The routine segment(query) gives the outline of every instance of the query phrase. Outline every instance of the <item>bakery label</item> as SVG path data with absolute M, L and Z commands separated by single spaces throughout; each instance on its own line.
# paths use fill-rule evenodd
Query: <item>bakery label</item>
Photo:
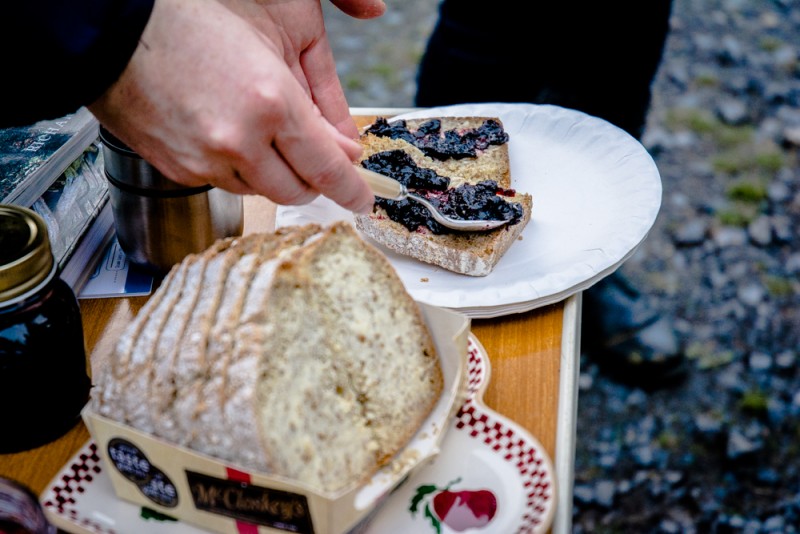
M 177 490 L 168 477 L 161 471 L 156 468 L 153 468 L 151 476 L 147 483 L 139 485 L 140 491 L 153 502 L 161 506 L 169 508 L 175 507 L 178 503 Z
M 108 455 L 116 469 L 126 478 L 138 486 L 147 482 L 150 478 L 151 464 L 144 454 L 136 445 L 122 438 L 113 438 L 108 443 L 107 447 Z
M 107 451 L 112 464 L 122 476 L 134 483 L 145 496 L 158 505 L 169 508 L 174 508 L 178 503 L 177 489 L 170 479 L 159 469 L 152 464 L 145 455 L 136 445 L 122 438 L 113 438 L 108 442 Z
M 304 495 L 253 485 L 247 482 L 222 479 L 186 470 L 186 475 L 194 503 L 197 509 L 233 518 L 242 521 L 297 533 L 314 534 L 308 501 Z

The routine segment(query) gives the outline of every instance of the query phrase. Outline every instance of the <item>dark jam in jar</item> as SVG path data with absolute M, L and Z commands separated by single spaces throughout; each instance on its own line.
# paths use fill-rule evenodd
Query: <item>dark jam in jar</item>
M 58 275 L 45 224 L 41 217 L 33 211 L 15 206 L 0 206 L 0 407 L 0 424 L 3 430 L 0 436 L 0 453 L 18 452 L 39 446 L 58 438 L 72 428 L 80 420 L 80 412 L 88 400 L 91 382 L 88 370 L 79 305 L 72 290 Z
M 510 226 L 518 223 L 524 213 L 521 203 L 508 202 L 505 197 L 512 197 L 516 193 L 512 190 L 500 188 L 495 180 L 484 180 L 474 184 L 465 183 L 449 189 L 450 179 L 439 175 L 433 170 L 417 166 L 413 159 L 403 150 L 392 150 L 374 154 L 361 163 L 365 168 L 393 178 L 429 201 L 445 215 L 458 220 L 508 220 Z M 401 224 L 412 232 L 424 228 L 435 234 L 453 233 L 452 231 L 435 221 L 425 207 L 413 200 L 393 200 L 376 197 L 376 204 L 385 210 L 389 218 Z

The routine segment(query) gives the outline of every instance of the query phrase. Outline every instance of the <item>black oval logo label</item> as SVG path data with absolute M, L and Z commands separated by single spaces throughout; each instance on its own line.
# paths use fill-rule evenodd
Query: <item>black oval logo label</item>
M 109 441 L 107 448 L 108 456 L 117 471 L 130 481 L 134 483 L 145 496 L 153 502 L 161 506 L 172 508 L 177 506 L 179 501 L 177 489 L 165 473 L 153 465 L 145 455 L 136 445 L 122 438 L 114 438 Z
M 148 482 L 139 486 L 139 488 L 145 496 L 160 506 L 172 508 L 178 505 L 178 498 L 177 489 L 168 477 L 162 472 L 156 468 L 153 468 L 152 477 Z
M 108 456 L 117 470 L 126 478 L 137 485 L 145 483 L 150 479 L 152 467 L 149 461 L 144 454 L 138 447 L 126 440 L 119 438 L 114 438 L 108 442 L 107 448 Z

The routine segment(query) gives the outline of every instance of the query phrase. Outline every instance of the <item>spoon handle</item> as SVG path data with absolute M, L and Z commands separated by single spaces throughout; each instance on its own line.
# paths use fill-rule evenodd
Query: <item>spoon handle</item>
M 391 178 L 364 168 L 359 165 L 354 165 L 369 185 L 376 196 L 393 200 L 401 200 L 409 198 L 422 205 L 428 210 L 433 218 L 442 225 L 453 230 L 466 232 L 487 231 L 507 224 L 509 220 L 466 220 L 450 218 L 438 211 L 437 207 L 423 197 L 409 192 L 403 184 Z
M 405 186 L 396 180 L 391 178 L 356 165 L 356 168 L 369 185 L 375 195 L 384 198 L 394 200 L 401 200 L 407 197 L 408 192 Z

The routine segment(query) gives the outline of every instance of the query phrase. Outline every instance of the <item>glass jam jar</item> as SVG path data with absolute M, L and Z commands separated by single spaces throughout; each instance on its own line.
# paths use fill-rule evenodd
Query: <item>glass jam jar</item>
M 46 515 L 36 495 L 24 484 L 8 478 L 0 477 L 0 533 L 7 534 L 56 534 L 56 528 L 48 522 Z
M 86 354 L 79 306 L 73 291 L 58 275 L 44 219 L 31 210 L 17 206 L 1 205 L 0 210 L 0 407 L 0 453 L 18 452 L 39 446 L 58 438 L 72 428 L 80 420 L 80 412 L 88 400 L 91 382 Z

